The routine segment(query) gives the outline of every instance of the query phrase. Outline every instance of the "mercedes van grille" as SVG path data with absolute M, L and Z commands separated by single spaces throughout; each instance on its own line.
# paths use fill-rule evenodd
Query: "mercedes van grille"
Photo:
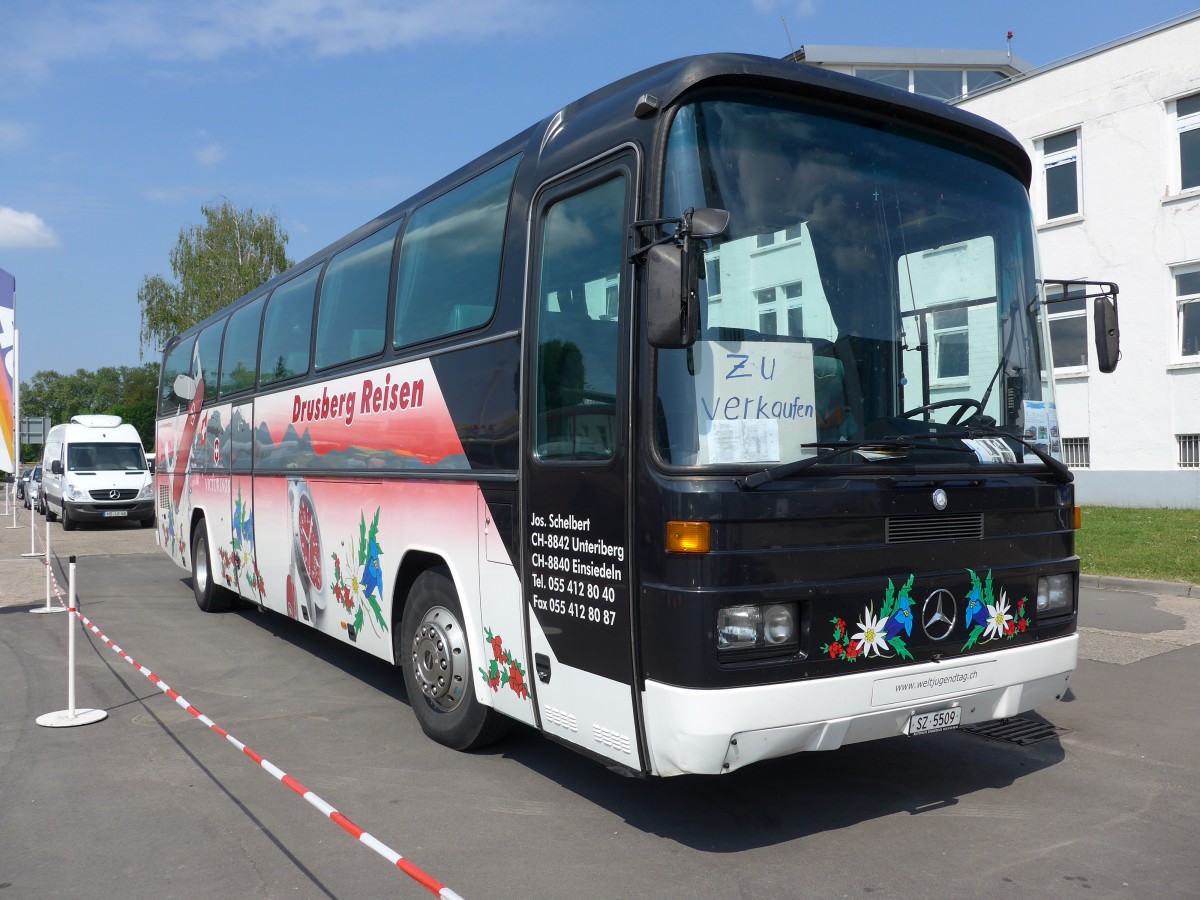
M 139 492 L 138 490 L 130 489 L 101 489 L 90 491 L 90 495 L 93 500 L 100 501 L 128 501 L 136 498 Z
M 932 541 L 979 539 L 983 537 L 983 513 L 976 514 L 891 517 L 886 520 L 885 540 L 889 544 Z

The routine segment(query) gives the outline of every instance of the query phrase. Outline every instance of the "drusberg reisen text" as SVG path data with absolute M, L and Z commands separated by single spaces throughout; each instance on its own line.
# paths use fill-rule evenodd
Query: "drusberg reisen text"
M 357 415 L 368 415 L 417 408 L 423 406 L 424 390 L 424 379 L 393 382 L 389 373 L 381 384 L 377 384 L 371 379 L 364 379 L 360 391 L 349 391 L 330 394 L 327 386 L 323 388 L 320 397 L 305 399 L 298 393 L 293 397 L 292 423 L 344 419 L 345 425 L 350 426 Z

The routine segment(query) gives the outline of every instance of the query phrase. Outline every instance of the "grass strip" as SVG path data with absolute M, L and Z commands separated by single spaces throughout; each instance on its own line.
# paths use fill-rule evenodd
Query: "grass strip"
M 1076 535 L 1076 551 L 1081 558 L 1081 572 L 1092 575 L 1103 575 L 1200 584 L 1200 509 L 1137 509 L 1085 506 L 1082 513 L 1082 528 Z

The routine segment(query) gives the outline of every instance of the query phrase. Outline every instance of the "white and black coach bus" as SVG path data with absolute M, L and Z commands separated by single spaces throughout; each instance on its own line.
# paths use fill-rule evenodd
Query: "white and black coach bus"
M 468 750 L 496 739 L 512 719 L 632 774 L 724 773 L 766 758 L 1010 716 L 1062 696 L 1077 662 L 1077 520 L 1071 475 L 1061 459 L 1047 321 L 1029 201 L 1030 159 L 998 126 L 942 104 L 815 68 L 751 56 L 711 55 L 670 62 L 605 87 L 563 109 L 171 340 L 163 355 L 155 476 L 160 543 L 192 575 L 200 608 L 221 611 L 242 597 L 397 664 L 421 728 L 437 742 Z M 1117 364 L 1115 285 L 1058 283 L 1058 296 L 1095 298 L 1098 366 Z

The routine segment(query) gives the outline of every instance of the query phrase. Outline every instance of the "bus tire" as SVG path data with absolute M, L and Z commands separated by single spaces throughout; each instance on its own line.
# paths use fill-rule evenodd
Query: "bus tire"
M 205 519 L 201 518 L 197 523 L 192 545 L 192 579 L 195 598 L 198 606 L 202 611 L 211 613 L 222 612 L 231 608 L 236 597 L 232 592 L 216 583 L 212 576 L 209 543 Z
M 46 521 L 52 523 L 56 521 L 58 517 L 57 516 L 52 509 L 48 501 L 45 504 L 45 515 Z
M 462 621 L 461 607 L 451 576 L 443 566 L 424 570 L 415 580 L 407 597 L 399 630 L 393 633 L 396 662 L 401 666 L 409 702 L 422 730 L 434 741 L 456 750 L 473 750 L 495 742 L 506 732 L 507 720 L 493 709 L 479 702 L 475 696 L 472 661 Z

